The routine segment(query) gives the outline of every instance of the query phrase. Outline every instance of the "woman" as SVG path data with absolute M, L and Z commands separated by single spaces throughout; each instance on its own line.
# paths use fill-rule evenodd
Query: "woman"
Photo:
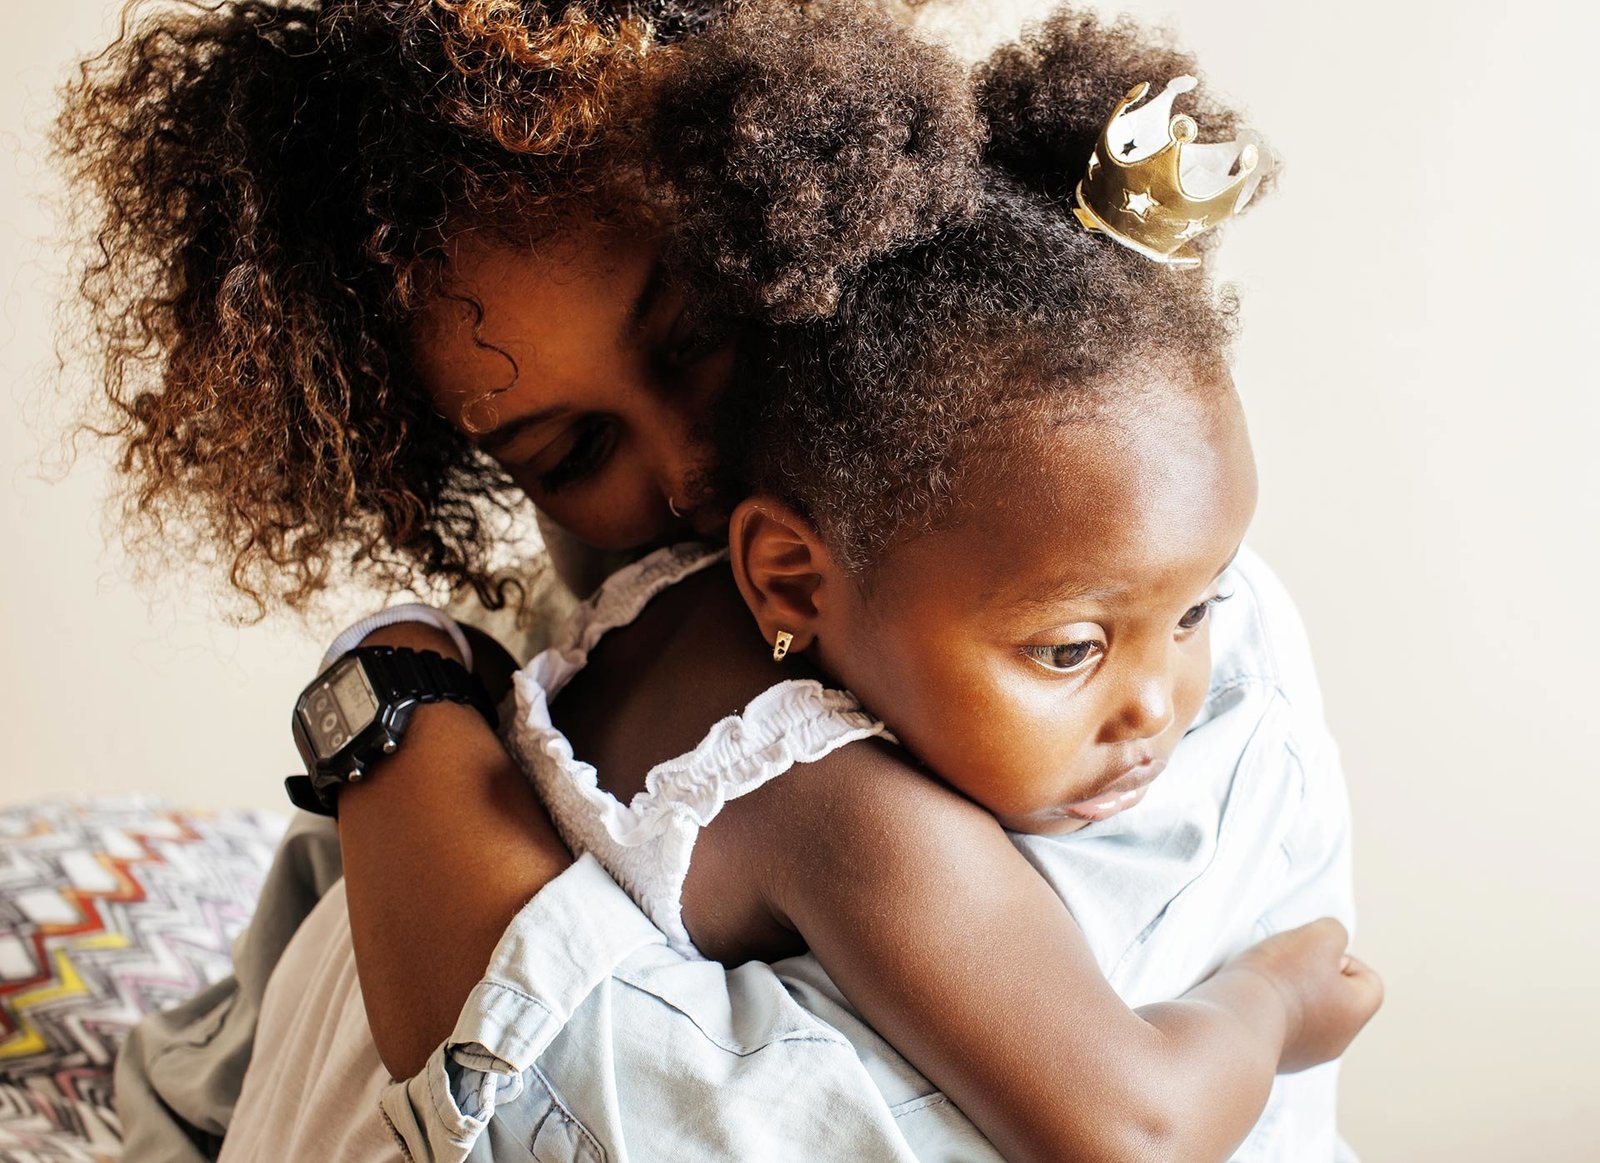
M 151 15 L 89 66 L 70 94 L 58 141 L 80 185 L 98 195 L 100 254 L 81 281 L 106 362 L 110 428 L 123 440 L 130 526 L 148 530 L 147 552 L 221 556 L 237 589 L 260 608 L 309 603 L 344 558 L 387 583 L 416 578 L 475 590 L 494 607 L 524 578 L 495 568 L 489 512 L 510 510 L 521 485 L 551 519 L 599 548 L 634 548 L 692 529 L 703 459 L 698 428 L 727 368 L 697 337 L 681 296 L 662 283 L 656 247 L 640 223 L 594 222 L 610 99 L 649 44 L 685 35 L 714 13 L 710 6 L 617 6 L 562 15 L 475 0 L 385 5 L 349 0 L 311 6 L 242 0 L 215 11 Z M 510 916 L 568 858 L 485 725 L 442 706 L 419 716 L 410 746 L 386 768 L 384 785 L 406 795 L 349 798 L 341 823 L 358 949 L 369 950 L 366 997 L 386 1060 L 409 1075 L 448 1029 Z M 510 375 L 504 359 L 476 369 L 475 298 L 540 353 L 539 375 Z M 506 473 L 480 453 L 533 410 L 563 412 L 515 439 L 540 441 L 527 473 Z M 304 829 L 289 841 L 278 880 L 304 862 L 323 886 L 330 859 Z M 203 1083 L 201 1104 L 228 1090 L 227 1070 L 173 1070 L 177 1085 Z M 429 923 L 446 910 L 485 919 L 464 935 Z M 275 954 L 287 935 L 261 924 L 245 945 Z M 466 359 L 418 337 L 462 329 Z M 449 861 L 453 884 L 403 867 L 412 853 L 429 869 Z M 245 992 L 259 998 L 261 977 L 241 971 Z M 406 641 L 418 632 L 403 627 L 373 640 Z M 164 1042 L 151 1055 L 170 1065 L 180 1060 Z M 231 996 L 223 1004 L 236 1021 L 247 1007 Z M 406 358 L 416 348 L 444 352 L 437 360 Z M 216 1133 L 221 1125 L 196 1111 L 195 1125 Z
M 80 89 L 63 125 L 110 204 L 107 265 L 91 271 L 85 288 L 98 307 L 138 500 L 166 516 L 200 516 L 198 542 L 228 547 L 234 580 L 257 601 L 306 602 L 327 579 L 331 560 L 347 552 L 391 579 L 418 572 L 505 598 L 479 500 L 511 504 L 513 483 L 592 546 L 633 549 L 701 523 L 702 425 L 728 369 L 663 280 L 655 247 L 632 215 L 599 222 L 581 209 L 602 187 L 605 98 L 645 38 L 631 21 L 549 20 L 494 4 L 337 5 L 314 11 L 243 3 L 137 35 Z M 474 712 L 445 704 L 419 713 L 400 752 L 339 802 L 351 928 L 376 1047 L 396 1075 L 412 1076 L 449 1032 L 508 924 L 576 919 L 539 892 L 568 862 L 522 780 Z M 978 145 L 956 111 L 915 107 L 901 113 L 940 132 L 894 136 L 863 130 L 866 142 L 901 141 L 924 173 Z M 423 1077 L 385 1108 L 406 1143 L 470 1149 L 471 1110 L 440 1138 L 420 1094 L 449 1071 L 436 1051 Z M 249 1052 L 251 997 L 200 1003 L 206 1049 Z M 854 1154 L 899 1157 L 905 1142 L 876 1093 L 844 1139 Z M 183 1042 L 153 1042 L 147 1030 L 124 1064 L 124 1098 L 141 1094 L 141 1062 L 184 1072 Z M 908 69 L 946 67 L 887 36 L 847 60 L 870 61 L 890 78 Z M 227 1124 L 228 1095 L 207 1115 L 158 1085 L 162 1104 L 215 1135 Z M 484 1077 L 521 1077 L 527 1047 L 501 1057 L 480 1023 L 472 1036 L 497 1060 Z M 454 649 L 438 635 L 410 626 L 387 628 L 372 640 Z M 636 949 L 595 946 L 591 973 L 625 970 Z M 861 1067 L 851 1052 L 829 1110 L 846 1113 Z M 929 208 L 889 185 L 886 207 L 910 225 Z M 249 947 L 268 969 L 288 937 L 258 928 Z M 160 348 L 155 391 L 135 379 L 148 339 Z M 616 933 L 648 943 L 611 902 Z M 258 1000 L 265 983 L 241 964 L 241 985 Z M 473 450 L 496 453 L 511 467 L 510 482 Z M 693 22 L 667 18 L 658 28 L 668 36 Z M 551 83 L 530 96 L 528 69 Z M 299 839 L 278 874 L 289 881 Z M 595 1004 L 580 990 L 568 1009 Z

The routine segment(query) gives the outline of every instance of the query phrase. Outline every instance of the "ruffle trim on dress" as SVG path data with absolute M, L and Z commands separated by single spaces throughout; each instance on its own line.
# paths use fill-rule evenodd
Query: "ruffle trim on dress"
M 506 744 L 536 784 L 559 832 L 575 853 L 592 852 L 681 954 L 700 958 L 682 920 L 682 892 L 698 834 L 730 800 L 749 793 L 799 763 L 813 762 L 852 741 L 877 736 L 894 741 L 884 724 L 866 712 L 852 695 L 807 678 L 783 681 L 754 697 L 742 712 L 717 721 L 692 751 L 656 765 L 647 774 L 644 788 L 625 804 L 599 786 L 596 768 L 575 757 L 570 742 L 552 723 L 548 702 L 587 662 L 590 653 L 607 631 L 632 622 L 653 597 L 676 582 L 724 558 L 724 551 L 693 543 L 661 550 L 620 571 L 558 631 L 553 644 L 514 677 L 516 708 L 505 729 Z
M 518 675 L 519 711 L 516 742 L 525 759 L 546 771 L 557 770 L 579 792 L 611 838 L 622 847 L 637 847 L 654 840 L 679 821 L 696 830 L 710 823 L 728 800 L 747 794 L 797 764 L 814 762 L 851 741 L 888 734 L 884 724 L 864 711 L 848 692 L 826 688 L 814 679 L 786 680 L 754 697 L 742 713 L 720 719 L 692 751 L 654 766 L 647 774 L 644 788 L 626 804 L 599 787 L 597 769 L 574 756 L 569 740 L 551 723 L 546 696 L 533 676 Z

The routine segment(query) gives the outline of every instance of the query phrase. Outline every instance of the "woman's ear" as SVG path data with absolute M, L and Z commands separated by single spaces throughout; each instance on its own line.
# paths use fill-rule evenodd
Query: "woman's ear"
M 730 559 L 736 584 L 768 643 L 772 643 L 781 631 L 793 635 L 788 649 L 795 652 L 806 650 L 815 640 L 826 590 L 837 581 L 831 558 L 811 523 L 789 506 L 773 499 L 757 497 L 740 502 L 731 516 L 729 528 Z

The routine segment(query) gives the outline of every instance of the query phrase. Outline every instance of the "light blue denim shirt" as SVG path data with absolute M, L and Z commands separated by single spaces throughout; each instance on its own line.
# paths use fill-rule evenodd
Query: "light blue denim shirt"
M 1000 1158 L 956 1108 L 859 1018 L 811 957 L 731 969 L 679 957 L 592 858 L 583 858 L 539 894 L 512 922 L 449 1038 L 419 1075 L 387 1089 L 382 1114 L 411 1158 L 422 1160 L 567 1160 L 913 1161 L 936 1163 Z M 1215 610 L 1212 685 L 1203 711 L 1140 806 L 1067 837 L 1016 836 L 1016 844 L 1069 905 L 1110 982 L 1132 1007 L 1179 995 L 1243 948 L 1266 936 L 1328 914 L 1352 925 L 1348 805 L 1337 753 L 1324 724 L 1320 695 L 1298 615 L 1276 578 L 1255 555 L 1243 550 L 1223 584 L 1235 597 Z M 1352 1159 L 1335 1130 L 1336 1063 L 1277 1080 L 1261 1121 L 1233 1158 L 1241 1162 L 1328 1163 Z

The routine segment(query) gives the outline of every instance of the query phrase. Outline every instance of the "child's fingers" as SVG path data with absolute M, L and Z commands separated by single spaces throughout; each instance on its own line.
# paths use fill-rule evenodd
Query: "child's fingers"
M 1323 917 L 1304 926 L 1302 930 L 1330 943 L 1336 943 L 1341 950 L 1348 945 L 1349 939 L 1348 929 L 1335 917 Z
M 1369 966 L 1353 955 L 1346 954 L 1341 965 L 1341 972 L 1349 985 L 1356 990 L 1369 1017 L 1382 1005 L 1384 989 L 1381 977 Z

